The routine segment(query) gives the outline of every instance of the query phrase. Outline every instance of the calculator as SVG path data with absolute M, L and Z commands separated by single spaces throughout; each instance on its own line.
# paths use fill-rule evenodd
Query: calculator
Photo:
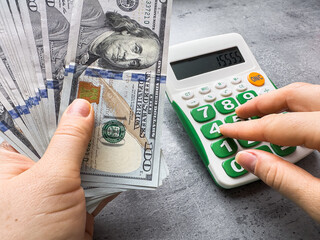
M 217 185 L 227 189 L 237 187 L 258 180 L 256 176 L 243 169 L 235 160 L 235 156 L 238 151 L 245 149 L 258 149 L 270 152 L 277 155 L 290 162 L 295 163 L 313 151 L 301 146 L 295 147 L 279 146 L 265 142 L 238 140 L 224 137 L 219 130 L 219 126 L 225 123 L 231 123 L 245 120 L 238 117 L 235 113 L 235 108 L 257 96 L 273 91 L 276 87 L 262 70 L 242 36 L 236 33 L 231 33 L 178 44 L 169 48 L 168 78 L 166 85 L 166 94 L 173 107 L 211 176 Z

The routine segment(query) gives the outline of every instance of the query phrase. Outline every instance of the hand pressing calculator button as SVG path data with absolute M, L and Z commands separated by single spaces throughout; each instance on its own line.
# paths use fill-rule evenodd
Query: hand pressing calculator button
M 235 160 L 235 156 L 238 151 L 249 149 L 256 149 L 266 151 L 277 155 L 288 161 L 294 163 L 313 151 L 302 147 L 292 147 L 280 146 L 264 142 L 227 138 L 222 135 L 219 128 L 222 124 L 243 121 L 251 121 L 254 117 L 248 120 L 239 118 L 235 113 L 235 108 L 260 95 L 277 89 L 262 70 L 242 37 L 238 34 L 227 34 L 179 44 L 169 48 L 169 66 L 166 92 L 171 103 L 211 176 L 220 187 L 227 188 L 234 188 L 258 180 L 257 177 L 243 169 Z

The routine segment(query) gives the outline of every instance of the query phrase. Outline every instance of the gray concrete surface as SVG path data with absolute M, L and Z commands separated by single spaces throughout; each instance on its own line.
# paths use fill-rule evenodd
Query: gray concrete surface
M 163 124 L 163 153 L 170 169 L 170 176 L 165 180 L 164 185 L 155 191 L 131 191 L 122 194 L 107 206 L 96 219 L 94 240 L 110 239 L 267 239 L 320 239 L 320 227 L 302 210 L 260 181 L 232 190 L 224 190 L 217 187 L 210 177 L 167 99 L 165 99 L 165 114 Z M 245 0 L 174 0 L 171 25 L 171 45 L 189 40 L 232 32 L 240 33 L 245 39 L 262 68 L 279 88 L 293 82 L 300 81 L 320 84 L 320 1 L 316 0 L 267 0 L 263 1 Z M 297 164 L 316 176 L 320 177 L 320 153 L 314 152 Z

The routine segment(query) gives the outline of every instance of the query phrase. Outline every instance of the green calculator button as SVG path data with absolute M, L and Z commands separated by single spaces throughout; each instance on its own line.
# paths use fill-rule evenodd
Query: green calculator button
M 237 140 L 242 147 L 246 148 L 250 148 L 259 144 L 260 143 L 262 142 L 256 141 L 240 140 L 241 139 Z
M 243 93 L 237 95 L 236 97 L 238 101 L 242 104 L 246 103 L 247 101 L 252 99 L 257 96 L 257 93 L 255 91 L 251 90 L 247 91 Z
M 235 158 L 233 158 L 228 160 L 227 160 L 222 163 L 222 165 L 224 169 L 228 176 L 235 178 L 243 175 L 249 171 L 246 170 L 236 162 Z
M 215 106 L 218 111 L 223 114 L 228 114 L 234 112 L 235 109 L 238 105 L 234 98 L 230 97 L 228 98 L 227 98 L 220 100 L 216 102 L 215 101 Z
M 228 116 L 225 118 L 225 122 L 228 123 L 233 123 L 241 121 L 243 121 L 245 120 L 239 117 L 235 114 Z
M 210 139 L 215 139 L 223 135 L 220 132 L 219 126 L 223 124 L 222 121 L 218 120 L 217 121 L 211 122 L 206 124 L 202 126 L 201 127 L 200 129 L 203 134 L 206 138 L 212 140 Z
M 260 146 L 254 149 L 262 150 L 268 152 L 273 153 L 270 148 L 266 145 L 261 145 L 263 146 Z
M 281 146 L 272 144 L 270 144 L 272 148 L 276 154 L 283 157 L 291 154 L 296 150 L 296 147 Z
M 208 104 L 209 105 L 204 105 L 194 109 L 191 112 L 192 117 L 198 122 L 205 122 L 211 120 L 215 118 L 216 113 L 212 106 Z
M 228 157 L 236 153 L 238 148 L 237 145 L 233 139 L 229 138 L 225 138 L 217 141 L 212 144 L 211 143 L 211 148 L 216 156 L 220 158 L 223 158 Z
M 249 118 L 252 120 L 255 120 L 261 118 L 258 116 L 254 116 Z

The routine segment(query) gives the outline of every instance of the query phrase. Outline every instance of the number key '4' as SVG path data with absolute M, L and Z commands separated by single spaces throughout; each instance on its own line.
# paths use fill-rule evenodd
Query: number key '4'
M 223 124 L 222 121 L 218 120 L 212 122 L 204 124 L 200 129 L 203 134 L 206 138 L 212 140 L 210 139 L 215 139 L 223 135 L 220 133 L 220 129 L 219 126 Z

